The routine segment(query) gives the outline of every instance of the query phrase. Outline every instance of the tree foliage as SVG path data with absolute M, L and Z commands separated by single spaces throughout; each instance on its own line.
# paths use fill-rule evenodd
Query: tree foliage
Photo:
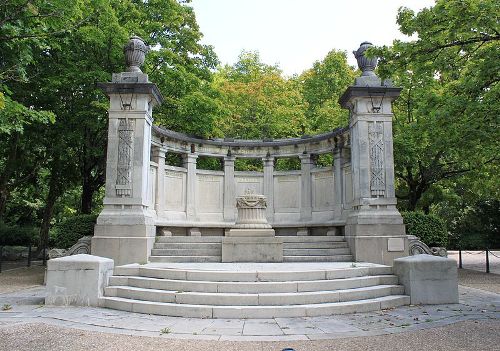
M 400 9 L 397 21 L 403 34 L 419 38 L 410 42 L 395 41 L 393 46 L 380 48 L 371 52 L 381 56 L 380 75 L 393 77 L 398 85 L 403 87 L 402 97 L 396 102 L 395 137 L 395 154 L 396 174 L 399 181 L 398 196 L 405 201 L 408 209 L 416 209 L 424 195 L 435 185 L 448 179 L 455 178 L 468 172 L 485 170 L 492 163 L 498 164 L 500 151 L 499 125 L 500 111 L 499 98 L 500 62 L 497 57 L 500 50 L 499 22 L 500 4 L 493 0 L 438 0 L 434 6 L 416 13 L 406 8 Z M 498 183 L 498 173 L 492 175 Z
M 427 215 L 421 212 L 402 212 L 403 219 L 406 226 L 406 234 L 413 235 L 418 237 L 429 246 L 447 247 L 448 242 L 448 235 L 444 221 L 435 215 Z

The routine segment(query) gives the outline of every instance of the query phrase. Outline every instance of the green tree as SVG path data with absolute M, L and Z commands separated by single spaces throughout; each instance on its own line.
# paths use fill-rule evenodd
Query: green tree
M 126 1 L 95 0 L 75 2 L 79 14 L 85 13 L 83 20 L 54 36 L 47 36 L 43 46 L 31 47 L 31 59 L 25 70 L 26 77 L 36 77 L 36 79 L 14 80 L 10 85 L 13 97 L 23 105 L 38 111 L 51 111 L 56 118 L 52 125 L 42 128 L 37 125 L 30 125 L 24 132 L 40 135 L 43 157 L 37 161 L 43 168 L 36 179 L 44 184 L 40 189 L 44 199 L 44 207 L 39 215 L 42 225 L 40 238 L 42 245 L 47 242 L 48 231 L 59 200 L 76 188 L 81 188 L 80 204 L 73 204 L 80 212 L 91 213 L 93 206 L 93 200 L 104 183 L 104 172 L 107 120 L 107 97 L 96 88 L 95 82 L 110 81 L 112 72 L 124 71 L 123 47 L 132 33 L 142 36 L 153 49 L 152 54 L 148 56 L 144 69 L 159 86 L 168 101 L 175 101 L 175 108 L 166 108 L 157 114 L 159 121 L 180 118 L 180 110 L 196 116 L 205 106 L 198 107 L 196 98 L 209 83 L 215 57 L 209 48 L 199 44 L 200 35 L 192 10 L 185 5 L 186 1 Z M 186 90 L 174 91 L 175 82 L 169 79 L 175 75 L 180 81 L 190 81 Z M 202 128 L 210 128 L 209 123 Z M 15 173 L 10 173 L 11 180 Z
M 392 47 L 379 48 L 371 52 L 381 56 L 379 74 L 393 77 L 398 85 L 403 87 L 402 96 L 396 101 L 394 133 L 396 175 L 398 179 L 398 196 L 404 200 L 407 208 L 413 210 L 418 207 L 423 197 L 433 186 L 474 171 L 477 175 L 485 172 L 491 163 L 498 164 L 500 152 L 499 123 L 500 110 L 499 97 L 500 63 L 498 59 L 500 32 L 499 22 L 500 4 L 493 0 L 437 0 L 435 6 L 416 13 L 406 8 L 400 9 L 397 20 L 401 33 L 419 38 L 408 42 L 395 41 Z M 498 173 L 489 175 L 499 184 Z
M 305 125 L 304 112 L 305 105 L 301 94 L 299 81 L 293 78 L 287 79 L 283 77 L 279 68 L 262 63 L 257 52 L 242 52 L 237 63 L 232 66 L 226 66 L 219 69 L 214 78 L 214 86 L 220 94 L 219 103 L 221 107 L 221 113 L 216 123 L 216 135 L 221 136 L 252 139 L 277 138 L 296 136 L 301 134 Z
M 354 69 L 348 65 L 345 52 L 333 50 L 328 53 L 324 59 L 320 61 L 316 61 L 311 69 L 305 71 L 299 78 L 302 84 L 302 92 L 304 99 L 307 103 L 306 115 L 308 132 L 313 133 L 323 132 L 331 130 L 335 128 L 347 125 L 348 117 L 348 112 L 340 107 L 338 101 L 340 97 L 349 85 L 353 83 L 355 74 Z

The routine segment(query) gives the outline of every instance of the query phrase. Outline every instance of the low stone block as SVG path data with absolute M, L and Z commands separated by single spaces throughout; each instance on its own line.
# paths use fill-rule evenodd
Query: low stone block
M 276 237 L 224 237 L 222 243 L 222 262 L 283 262 L 283 239 Z
M 84 254 L 69 256 L 54 259 L 47 261 L 47 282 L 46 287 L 47 295 L 44 303 L 51 305 L 66 305 L 89 306 L 99 306 L 99 297 L 102 297 L 109 278 L 113 272 L 114 261 L 111 259 Z
M 458 303 L 458 282 L 456 261 L 452 259 L 424 254 L 395 259 L 393 269 L 394 273 L 399 277 L 400 284 L 404 285 L 406 295 L 410 295 L 411 304 L 437 304 Z

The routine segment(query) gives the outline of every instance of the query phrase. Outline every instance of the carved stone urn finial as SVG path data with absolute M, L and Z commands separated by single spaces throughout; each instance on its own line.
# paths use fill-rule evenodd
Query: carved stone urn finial
M 364 53 L 369 48 L 373 46 L 373 44 L 369 42 L 363 42 L 357 50 L 352 52 L 357 60 L 358 66 L 362 72 L 362 76 L 376 76 L 374 72 L 373 72 L 377 65 L 378 59 L 377 57 L 367 58 Z
M 144 62 L 146 53 L 149 51 L 149 47 L 144 43 L 144 40 L 137 36 L 132 36 L 127 44 L 125 45 L 124 50 L 125 57 L 127 68 L 127 72 L 137 72 L 142 73 L 140 67 Z

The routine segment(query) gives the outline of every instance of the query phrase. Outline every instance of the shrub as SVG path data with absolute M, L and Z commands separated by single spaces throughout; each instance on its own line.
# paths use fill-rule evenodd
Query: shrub
M 24 226 L 8 225 L 0 221 L 0 245 L 5 246 L 27 246 L 30 244 L 36 244 L 38 241 L 38 229 L 34 227 Z
M 429 246 L 435 246 L 446 247 L 448 243 L 448 235 L 445 223 L 442 219 L 434 215 L 427 215 L 421 212 L 403 212 L 402 214 L 406 228 L 407 235 L 414 235 L 420 238 L 420 240 Z
M 60 223 L 55 226 L 54 231 L 54 246 L 58 248 L 67 249 L 74 245 L 78 240 L 84 236 L 93 236 L 95 223 L 96 223 L 97 215 L 77 215 L 79 216 L 70 217 L 64 220 Z

